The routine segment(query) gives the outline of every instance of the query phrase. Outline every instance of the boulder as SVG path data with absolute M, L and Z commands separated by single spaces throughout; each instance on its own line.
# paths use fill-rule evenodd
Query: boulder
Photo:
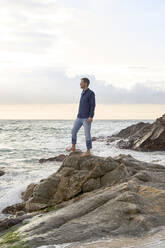
M 114 141 L 114 137 L 115 138 L 120 140 L 117 142 L 118 147 L 122 149 L 131 149 L 141 151 L 165 151 L 165 113 L 162 117 L 158 118 L 157 118 L 155 122 L 151 123 L 140 122 L 136 124 L 134 124 L 124 129 L 123 129 L 117 134 L 107 137 L 107 141 L 108 143 Z

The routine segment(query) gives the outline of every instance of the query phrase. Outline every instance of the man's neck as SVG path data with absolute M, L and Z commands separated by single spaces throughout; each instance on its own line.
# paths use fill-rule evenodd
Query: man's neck
M 85 88 L 85 89 L 82 90 L 84 91 L 88 89 L 89 88 Z

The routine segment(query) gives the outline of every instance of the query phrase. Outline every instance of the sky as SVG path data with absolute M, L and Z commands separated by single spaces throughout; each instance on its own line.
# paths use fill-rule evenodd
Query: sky
M 142 104 L 150 114 L 153 117 L 165 112 L 162 107 L 165 103 L 165 34 L 164 30 L 165 24 L 165 0 L 159 0 L 71 0 L 0 0 L 0 103 L 2 111 L 0 118 L 4 116 L 6 106 L 10 105 L 11 112 L 14 116 L 14 106 L 22 106 L 36 104 L 48 104 L 55 106 L 69 104 L 76 104 L 74 115 L 76 115 L 77 107 L 81 93 L 80 82 L 81 77 L 87 77 L 91 80 L 89 88 L 95 92 L 97 107 L 104 105 L 105 115 L 109 113 L 107 106 L 118 105 L 129 106 L 139 105 L 140 113 Z M 153 103 L 157 110 L 153 116 Z M 98 110 L 97 119 L 101 116 Z M 70 117 L 74 117 L 71 110 Z M 128 117 L 128 112 L 124 114 Z M 119 116 L 122 116 L 119 110 Z

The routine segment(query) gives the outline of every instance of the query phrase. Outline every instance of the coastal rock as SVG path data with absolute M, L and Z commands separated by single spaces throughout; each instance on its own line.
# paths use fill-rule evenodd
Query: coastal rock
M 6 173 L 4 171 L 0 170 L 0 176 L 2 176 Z
M 7 214 L 12 214 L 13 215 L 20 211 L 24 211 L 25 209 L 25 202 L 21 202 L 21 203 L 14 204 L 7 207 L 2 210 L 2 213 Z
M 31 218 L 39 213 L 26 213 L 26 214 L 24 213 L 23 215 L 23 212 L 21 216 L 8 217 L 4 219 L 0 219 L 0 232 L 10 228 L 11 227 L 17 225 L 19 223 L 20 223 L 25 220 Z
M 31 183 L 30 186 L 29 184 L 26 190 L 26 191 L 21 193 L 21 196 L 24 201 L 28 200 L 31 196 L 32 198 L 34 187 L 38 184 Z
M 95 137 L 96 136 L 92 137 L 92 141 L 96 141 L 96 140 L 100 142 L 101 142 L 105 141 L 106 137 L 107 136 L 103 136 L 99 135 L 101 136 Z
M 124 129 L 123 129 L 117 134 L 107 137 L 107 142 L 112 142 L 115 138 L 120 140 L 117 143 L 118 147 L 124 149 L 131 149 L 141 151 L 165 151 L 165 113 L 162 117 L 158 118 L 157 118 L 155 122 L 151 123 L 140 122 L 136 124 L 134 124 Z
M 48 161 L 50 162 L 51 161 L 60 161 L 60 162 L 64 160 L 68 155 L 62 154 L 59 155 L 54 157 L 48 158 L 47 159 L 43 158 L 39 159 L 39 163 L 49 162 Z
M 124 166 L 120 166 L 118 162 L 114 160 L 110 157 L 106 158 L 95 156 L 90 156 L 90 161 L 88 157 L 80 157 L 79 155 L 75 156 L 71 154 L 63 162 L 63 163 L 56 173 L 52 174 L 48 178 L 44 179 L 38 184 L 33 189 L 32 197 L 29 197 L 25 203 L 25 208 L 28 212 L 36 210 L 49 206 L 55 205 L 72 198 L 79 194 L 91 191 L 102 187 L 106 185 L 111 185 L 115 183 L 115 182 L 124 181 L 127 174 Z M 28 195 L 29 187 L 24 193 L 24 195 Z M 75 154 L 80 154 L 79 152 L 75 152 Z M 114 171 L 110 173 L 111 170 L 115 170 Z
M 29 212 L 46 207 L 54 206 L 55 210 L 45 214 L 39 218 L 31 219 L 29 223 L 18 228 L 24 240 L 29 240 L 30 247 L 34 248 L 43 245 L 59 244 L 63 243 L 97 239 L 119 235 L 141 236 L 148 232 L 153 228 L 158 226 L 165 225 L 165 167 L 162 165 L 149 163 L 137 160 L 130 155 L 121 154 L 115 157 L 104 157 L 92 155 L 91 156 L 81 157 L 79 152 L 71 152 L 68 157 L 64 160 L 60 168 L 54 173 L 34 186 L 33 192 L 25 202 L 25 211 Z

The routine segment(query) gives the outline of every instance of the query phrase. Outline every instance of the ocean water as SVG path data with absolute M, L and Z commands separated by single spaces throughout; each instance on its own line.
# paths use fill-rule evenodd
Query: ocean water
M 40 158 L 46 158 L 56 156 L 62 153 L 67 154 L 69 153 L 64 150 L 71 145 L 71 129 L 75 120 L 0 120 L 0 169 L 5 170 L 5 175 L 0 177 L 0 219 L 6 216 L 1 213 L 2 209 L 15 203 L 21 202 L 21 192 L 25 190 L 28 185 L 33 182 L 39 182 L 42 178 L 46 178 L 53 173 L 60 167 L 62 162 L 48 162 L 41 164 L 38 162 Z M 104 156 L 116 156 L 120 154 L 130 154 L 137 159 L 141 160 L 165 165 L 165 152 L 142 152 L 120 149 L 113 143 L 108 144 L 107 146 L 105 141 L 93 141 L 91 153 L 95 155 Z M 122 129 L 128 126 L 142 121 L 151 123 L 155 120 L 95 120 L 94 118 L 91 128 L 91 133 L 92 137 L 105 136 L 105 137 L 118 132 Z M 85 142 L 84 130 L 82 126 L 77 135 L 77 148 L 83 151 L 86 149 Z

